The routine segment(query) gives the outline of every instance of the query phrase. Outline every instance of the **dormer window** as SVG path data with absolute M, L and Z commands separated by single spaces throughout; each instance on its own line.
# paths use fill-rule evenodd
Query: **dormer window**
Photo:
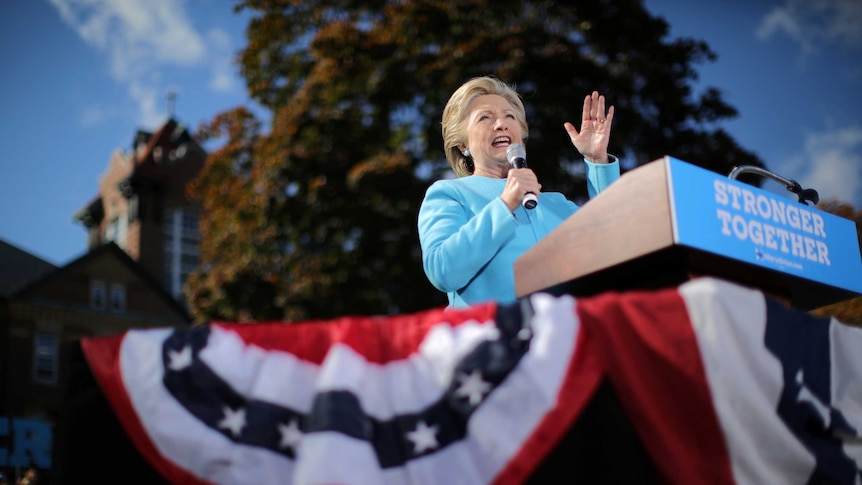
M 95 309 L 100 310 L 105 309 L 106 305 L 106 285 L 104 281 L 95 280 L 91 282 L 90 289 L 90 306 Z
M 153 149 L 153 158 L 155 162 L 160 162 L 162 161 L 164 156 L 163 149 L 161 146 L 158 146 Z
M 125 311 L 126 307 L 126 289 L 124 285 L 115 283 L 111 285 L 110 302 L 110 310 L 113 312 L 121 312 Z

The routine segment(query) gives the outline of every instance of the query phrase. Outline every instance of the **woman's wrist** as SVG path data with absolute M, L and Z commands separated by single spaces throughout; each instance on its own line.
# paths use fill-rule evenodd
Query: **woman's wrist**
M 508 200 L 502 195 L 498 198 L 500 198 L 509 210 L 510 212 L 514 212 L 517 208 L 518 206 L 518 202 L 516 201 L 512 202 Z
M 604 161 L 600 161 L 602 157 L 598 157 L 592 158 L 593 157 L 584 156 L 584 160 L 590 163 L 597 164 L 607 164 L 617 162 L 619 161 L 618 157 L 609 153 L 607 153 L 604 158 Z

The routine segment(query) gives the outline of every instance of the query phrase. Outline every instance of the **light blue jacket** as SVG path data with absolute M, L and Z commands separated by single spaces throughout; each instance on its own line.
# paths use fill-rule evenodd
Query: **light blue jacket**
M 435 181 L 428 189 L 419 211 L 418 227 L 424 270 L 430 281 L 440 291 L 447 293 L 450 307 L 464 307 L 490 300 L 506 303 L 515 300 L 514 275 L 513 265 L 515 260 L 577 210 L 578 206 L 557 192 L 541 192 L 537 208 L 529 210 L 519 207 L 512 213 L 500 197 L 507 180 L 474 175 L 459 178 Z M 620 177 L 619 161 L 614 158 L 611 164 L 596 164 L 586 161 L 588 194 L 592 198 Z

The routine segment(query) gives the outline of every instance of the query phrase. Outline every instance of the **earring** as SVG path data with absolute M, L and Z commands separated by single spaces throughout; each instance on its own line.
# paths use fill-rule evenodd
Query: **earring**
M 470 152 L 469 149 L 465 149 L 464 154 L 465 157 L 469 157 L 470 156 Z

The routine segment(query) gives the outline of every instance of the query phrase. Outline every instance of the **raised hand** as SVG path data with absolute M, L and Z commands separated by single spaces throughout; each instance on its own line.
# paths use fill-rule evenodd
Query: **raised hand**
M 595 91 L 590 95 L 585 96 L 583 108 L 581 128 L 579 132 L 571 122 L 565 122 L 564 127 L 568 133 L 573 144 L 583 157 L 594 163 L 605 163 L 609 161 L 607 149 L 609 142 L 614 111 L 613 105 L 605 112 L 605 97 Z

